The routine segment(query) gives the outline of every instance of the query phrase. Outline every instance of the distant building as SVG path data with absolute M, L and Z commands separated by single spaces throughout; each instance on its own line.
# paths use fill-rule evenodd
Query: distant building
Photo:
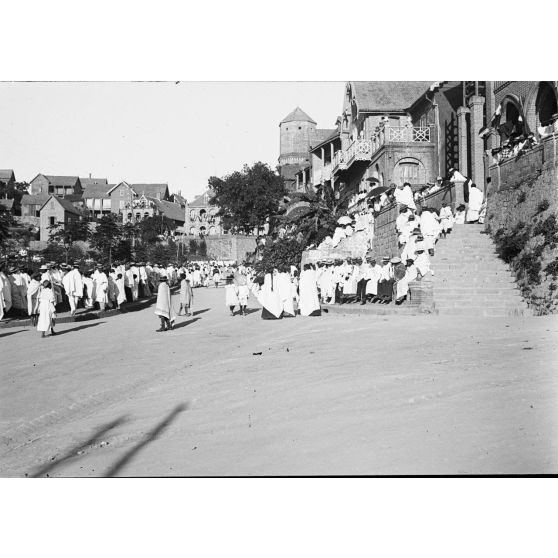
M 116 185 L 111 185 L 107 183 L 89 183 L 84 188 L 82 196 L 85 203 L 85 206 L 91 216 L 95 218 L 99 218 L 112 212 L 112 204 L 109 192 Z
M 39 174 L 29 183 L 29 194 L 33 195 L 44 194 L 55 195 L 61 197 L 67 197 L 72 196 L 81 197 L 83 188 L 79 177 L 75 176 L 59 176 Z
M 221 224 L 221 218 L 217 215 L 218 209 L 216 206 L 210 205 L 209 201 L 211 197 L 211 191 L 207 190 L 204 194 L 198 196 L 190 203 L 186 205 L 186 219 L 184 227 L 189 236 L 211 236 L 223 234 L 223 230 Z
M 63 198 L 51 194 L 39 210 L 40 216 L 40 241 L 48 242 L 50 237 L 51 226 L 57 225 L 63 228 L 73 221 L 78 220 L 82 214 L 71 202 Z
M 23 194 L 21 201 L 21 221 L 26 224 L 38 227 L 40 226 L 40 210 L 46 201 L 50 198 L 50 194 Z
M 290 191 L 296 190 L 296 173 L 302 169 L 310 167 L 311 163 L 309 155 L 309 148 L 322 141 L 333 133 L 335 129 L 318 129 L 315 121 L 297 106 L 293 111 L 286 116 L 279 124 L 280 132 L 280 145 L 279 168 L 280 175 L 284 178 L 286 187 Z M 298 190 L 303 190 L 304 185 L 300 185 Z
M 11 186 L 16 182 L 15 175 L 14 171 L 11 169 L 0 169 L 0 183 L 2 183 L 6 186 Z
M 14 199 L 0 199 L 0 206 L 2 206 L 6 210 L 13 215 L 14 213 Z

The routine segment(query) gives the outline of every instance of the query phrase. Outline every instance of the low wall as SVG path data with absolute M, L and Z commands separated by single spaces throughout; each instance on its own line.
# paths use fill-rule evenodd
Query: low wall
M 399 211 L 398 206 L 394 205 L 383 209 L 376 217 L 374 223 L 374 237 L 372 243 L 372 254 L 379 262 L 383 256 L 393 257 L 399 255 L 398 242 L 398 236 L 395 224 Z
M 494 164 L 489 166 L 489 172 L 491 180 L 491 192 L 501 191 L 510 188 L 515 188 L 526 181 L 536 179 L 540 172 L 549 169 L 556 168 L 557 164 L 558 150 L 558 134 L 554 134 L 542 140 L 540 144 L 523 154 L 507 160 L 499 164 Z
M 242 263 L 246 258 L 248 254 L 252 254 L 256 248 L 256 236 L 234 235 L 205 236 L 207 247 L 207 255 L 211 258 L 219 260 L 234 260 Z

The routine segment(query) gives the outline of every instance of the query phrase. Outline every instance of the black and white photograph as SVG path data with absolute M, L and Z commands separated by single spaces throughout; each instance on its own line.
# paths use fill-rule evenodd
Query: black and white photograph
M 558 304 L 558 126 L 557 81 L 351 81 L 341 82 L 1 83 L 2 114 L 1 227 L 2 476 L 33 477 L 539 474 L 556 472 L 556 312 Z
M 537 0 L 525 5 L 479 2 L 315 2 L 98 0 L 94 3 L 32 0 L 2 3 L 2 62 L 0 66 L 0 472 L 2 555 L 11 558 L 121 557 L 364 558 L 508 558 L 552 556 L 558 463 L 558 93 L 553 26 L 557 8 Z

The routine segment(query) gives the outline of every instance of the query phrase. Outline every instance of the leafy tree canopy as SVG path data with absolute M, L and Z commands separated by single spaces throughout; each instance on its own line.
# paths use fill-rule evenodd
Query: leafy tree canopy
M 250 234 L 254 228 L 262 227 L 268 219 L 277 214 L 283 197 L 287 194 L 283 179 L 267 165 L 261 162 L 257 162 L 252 166 L 245 165 L 241 171 L 237 171 L 222 178 L 210 177 L 208 183 L 213 195 L 209 202 L 219 208 L 218 215 L 222 217 L 223 225 L 225 229 L 235 232 Z

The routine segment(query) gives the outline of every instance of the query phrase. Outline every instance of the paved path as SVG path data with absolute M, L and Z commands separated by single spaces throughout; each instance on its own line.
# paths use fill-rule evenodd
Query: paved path
M 558 471 L 557 357 L 558 321 L 555 317 L 458 319 L 438 316 L 328 316 L 264 322 L 256 311 L 245 317 L 230 317 L 224 303 L 224 289 L 195 289 L 195 317 L 181 318 L 174 332 L 154 333 L 159 324 L 152 307 L 99 321 L 59 325 L 59 335 L 43 339 L 31 328 L 11 328 L 0 332 L 0 476 L 387 474 L 554 473 Z

